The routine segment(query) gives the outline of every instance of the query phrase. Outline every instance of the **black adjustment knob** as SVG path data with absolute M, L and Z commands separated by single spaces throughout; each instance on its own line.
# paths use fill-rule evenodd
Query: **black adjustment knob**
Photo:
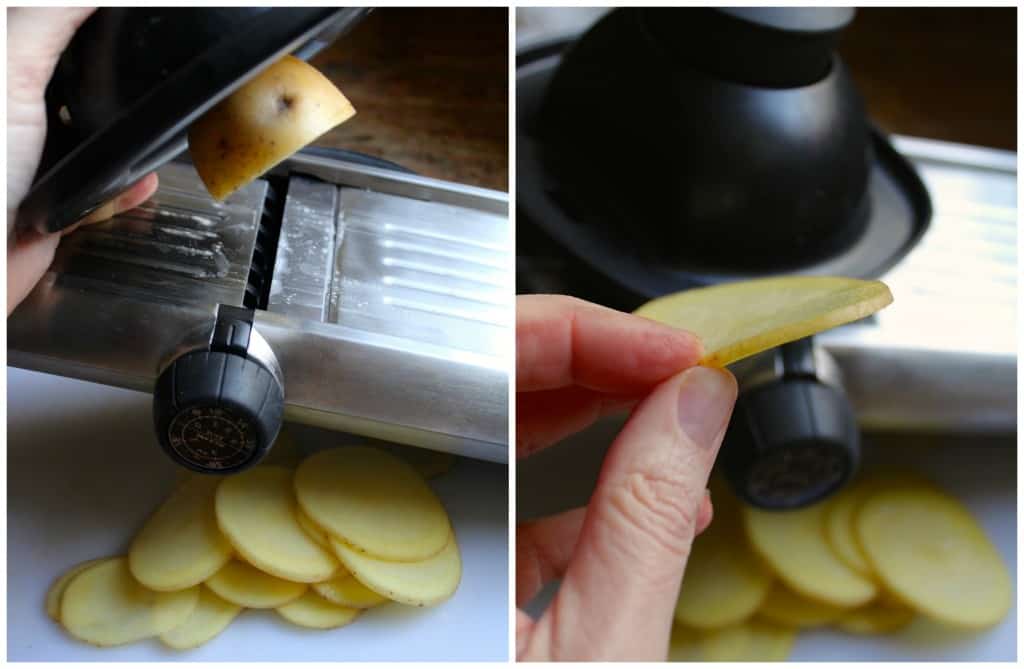
M 238 352 L 199 350 L 178 357 L 159 377 L 155 388 L 153 413 L 158 437 L 163 448 L 176 462 L 194 471 L 223 474 L 236 472 L 254 465 L 266 455 L 278 434 L 283 416 L 284 394 L 280 382 L 263 364 Z
M 803 507 L 822 499 L 839 488 L 851 477 L 859 462 L 859 432 L 850 404 L 840 391 L 813 378 L 787 378 L 758 387 L 740 396 L 724 441 L 720 460 L 726 477 L 738 495 L 754 506 L 769 509 L 789 509 Z

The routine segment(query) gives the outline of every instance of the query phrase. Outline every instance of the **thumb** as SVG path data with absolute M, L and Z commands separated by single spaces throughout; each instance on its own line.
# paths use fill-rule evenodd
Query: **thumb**
M 557 597 L 533 631 L 550 650 L 560 649 L 564 659 L 637 660 L 665 660 L 673 612 L 689 551 L 697 529 L 698 517 L 709 475 L 727 426 L 737 394 L 736 380 L 727 372 L 696 366 L 661 383 L 637 408 L 607 454 L 576 548 Z M 571 621 L 568 625 L 552 625 L 556 620 Z

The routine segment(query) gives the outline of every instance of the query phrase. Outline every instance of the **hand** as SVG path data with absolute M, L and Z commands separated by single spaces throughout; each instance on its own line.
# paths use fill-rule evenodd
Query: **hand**
M 18 208 L 29 191 L 42 155 L 46 132 L 45 90 L 58 60 L 77 29 L 95 9 L 91 8 L 8 8 L 7 13 L 8 30 L 7 53 L 8 76 L 7 93 L 7 175 L 8 229 L 7 310 L 8 316 L 29 293 L 49 267 L 62 234 L 14 233 L 14 223 Z M 151 196 L 157 187 L 157 176 L 152 173 L 78 224 L 97 222 L 139 205 Z M 62 232 L 70 233 L 77 225 Z
M 554 660 L 665 661 L 674 608 L 693 537 L 712 520 L 706 484 L 736 399 L 736 381 L 729 373 L 697 366 L 702 346 L 693 335 L 641 318 L 561 296 L 528 296 L 517 300 L 517 457 L 526 456 L 586 427 L 603 415 L 633 406 L 632 414 L 607 454 L 589 505 L 517 527 L 516 569 L 518 607 L 530 601 L 547 581 L 563 578 L 556 598 L 537 621 L 517 611 L 517 656 L 522 661 Z

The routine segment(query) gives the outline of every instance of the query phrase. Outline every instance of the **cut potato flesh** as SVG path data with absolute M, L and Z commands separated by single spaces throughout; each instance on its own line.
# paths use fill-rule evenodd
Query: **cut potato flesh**
M 214 510 L 214 498 L 221 478 L 196 476 L 188 479 L 166 500 L 148 520 L 133 542 L 129 552 L 129 565 L 133 575 L 144 586 L 157 591 L 174 591 L 190 587 L 203 582 L 227 563 L 232 553 L 232 546 L 219 530 Z
M 357 550 L 385 560 L 414 562 L 425 560 L 445 548 L 451 530 L 447 514 L 436 495 L 412 467 L 398 457 L 379 449 L 364 447 L 346 447 L 320 452 L 306 459 L 295 472 L 295 488 L 300 506 L 315 523 Z
M 828 502 L 824 517 L 824 531 L 831 547 L 838 557 L 849 567 L 866 577 L 872 577 L 870 564 L 865 557 L 855 536 L 853 518 L 868 491 L 867 485 L 859 484 L 844 489 Z
M 115 558 L 102 561 L 85 569 L 71 580 L 66 589 L 61 604 L 61 621 L 70 634 L 96 646 L 117 646 L 160 635 L 182 624 L 194 611 L 199 597 L 198 586 L 175 592 L 156 592 L 142 586 L 132 576 L 126 558 Z
M 347 574 L 322 583 L 312 585 L 312 589 L 322 597 L 340 606 L 362 609 L 370 608 L 386 602 L 387 598 L 369 589 L 357 580 L 352 574 Z
M 60 576 L 51 586 L 47 592 L 45 603 L 46 610 L 49 617 L 55 621 L 60 622 L 61 599 L 67 586 L 73 578 L 89 567 L 110 558 L 100 558 L 82 562 L 74 566 Z
M 318 544 L 302 529 L 297 520 L 291 470 L 278 466 L 259 466 L 224 480 L 218 489 L 216 497 L 216 515 L 221 530 L 241 556 L 252 565 L 265 572 L 283 579 L 304 583 L 322 582 L 331 578 L 338 567 L 338 561 L 328 550 Z
M 380 560 L 369 556 L 332 537 L 331 541 L 336 553 L 349 571 L 366 587 L 389 599 L 413 606 L 429 606 L 445 600 L 455 592 L 461 579 L 462 565 L 457 543 L 453 534 L 440 552 L 422 562 L 397 562 Z
M 845 613 L 836 621 L 836 626 L 840 629 L 851 634 L 868 635 L 891 633 L 904 628 L 914 620 L 916 614 L 912 608 L 873 602 L 867 605 Z
M 971 515 L 959 502 L 931 486 L 918 485 L 880 489 L 865 500 L 856 518 L 856 528 L 859 541 L 873 568 L 888 589 L 913 608 L 943 623 L 970 628 L 980 628 L 996 624 L 1008 613 L 1013 601 L 1013 584 L 1007 569 L 997 550 Z
M 893 302 L 888 286 L 880 282 L 834 277 L 786 276 L 724 284 L 689 290 L 659 298 L 643 305 L 635 313 L 691 332 L 699 337 L 704 347 L 702 365 L 722 367 L 749 356 L 873 314 Z
M 825 502 L 797 510 L 785 511 L 766 511 L 749 507 L 744 508 L 747 533 L 753 547 L 775 571 L 777 576 L 796 592 L 808 598 L 841 607 L 852 608 L 866 603 L 875 597 L 877 590 L 875 583 L 849 567 L 837 557 L 826 540 L 823 525 Z
M 312 66 L 293 56 L 286 56 L 252 79 L 211 109 L 191 126 L 188 133 L 189 149 L 195 167 L 210 194 L 217 200 L 222 200 L 334 127 L 355 115 L 354 107 L 333 84 Z
M 242 607 L 224 600 L 206 588 L 200 588 L 197 604 L 191 615 L 180 625 L 160 635 L 160 639 L 165 645 L 178 650 L 192 649 L 204 644 L 220 634 L 243 609 Z
M 800 627 L 812 627 L 826 625 L 839 619 L 851 610 L 807 598 L 797 594 L 782 584 L 776 583 L 768 594 L 758 612 L 759 616 L 771 622 L 787 626 Z
M 324 599 L 312 591 L 307 591 L 302 597 L 275 610 L 283 618 L 299 626 L 321 629 L 328 629 L 341 627 L 350 623 L 359 615 L 360 609 L 341 606 L 335 604 Z
M 796 635 L 794 628 L 755 619 L 711 632 L 700 640 L 701 658 L 706 661 L 745 662 L 776 662 L 785 660 L 791 651 Z
M 299 524 L 306 533 L 317 543 L 325 548 L 330 549 L 330 545 L 328 540 L 328 536 L 325 530 L 317 525 L 299 506 L 296 510 L 296 516 Z
M 706 629 L 725 627 L 743 621 L 758 609 L 771 586 L 773 575 L 764 563 L 748 549 L 735 505 L 730 505 L 724 495 L 716 494 L 715 517 L 710 526 L 694 541 L 674 614 L 675 620 L 688 627 Z
M 229 602 L 242 607 L 257 609 L 276 608 L 296 599 L 306 592 L 308 586 L 304 583 L 288 581 L 263 572 L 249 564 L 239 561 L 231 561 L 205 582 L 207 587 L 221 598 Z

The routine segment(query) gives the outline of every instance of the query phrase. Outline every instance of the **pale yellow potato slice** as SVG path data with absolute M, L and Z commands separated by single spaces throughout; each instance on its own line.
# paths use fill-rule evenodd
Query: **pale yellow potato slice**
M 206 588 L 200 588 L 197 604 L 191 615 L 180 625 L 160 635 L 160 639 L 165 645 L 178 650 L 185 650 L 195 648 L 204 644 L 219 635 L 244 608 L 221 598 Z
M 368 588 L 358 581 L 353 575 L 347 573 L 342 576 L 334 578 L 328 581 L 312 585 L 312 589 L 322 597 L 340 606 L 362 609 L 371 608 L 390 600 Z
M 703 365 L 721 367 L 755 354 L 873 314 L 893 302 L 889 288 L 881 282 L 835 277 L 786 276 L 722 284 L 684 291 L 650 301 L 636 310 L 636 314 L 686 330 L 698 336 L 704 347 Z
M 327 532 L 316 524 L 298 505 L 296 508 L 296 517 L 299 524 L 306 533 L 320 545 L 326 548 L 330 549 Z
M 328 629 L 342 627 L 352 622 L 360 613 L 361 609 L 340 606 L 326 600 L 311 590 L 298 599 L 276 609 L 277 613 L 286 620 L 300 626 L 319 629 Z
M 830 546 L 838 557 L 848 566 L 865 577 L 872 577 L 871 566 L 860 547 L 854 531 L 853 518 L 869 489 L 863 482 L 845 488 L 828 501 L 824 515 L 824 530 Z
M 127 559 L 122 557 L 102 561 L 85 569 L 70 581 L 61 600 L 61 620 L 64 627 L 72 636 L 97 646 L 117 646 L 160 635 L 182 624 L 192 613 L 197 605 L 199 590 L 196 586 L 176 592 L 157 592 L 144 587 L 131 576 Z
M 722 486 L 714 485 L 712 497 L 715 505 L 714 520 L 708 528 L 695 539 L 687 564 L 674 615 L 676 621 L 688 627 L 703 629 L 721 628 L 743 621 L 758 609 L 769 590 L 774 577 L 771 571 L 758 556 L 751 551 L 743 531 L 736 502 Z
M 758 611 L 758 616 L 764 619 L 784 626 L 801 627 L 813 627 L 825 625 L 838 620 L 852 610 L 807 598 L 795 593 L 785 586 L 777 582 L 768 594 Z
M 872 635 L 896 632 L 908 626 L 915 618 L 916 612 L 908 607 L 876 601 L 845 613 L 836 621 L 836 627 L 848 633 L 862 635 Z
M 277 608 L 302 596 L 308 588 L 307 584 L 290 581 L 265 573 L 245 562 L 233 560 L 206 581 L 206 586 L 214 593 L 228 602 L 245 608 L 262 609 Z
M 439 499 L 418 473 L 408 464 L 395 455 L 370 447 L 355 446 L 322 451 L 306 459 L 295 472 L 295 488 L 299 504 L 314 522 L 355 549 L 385 560 L 404 561 L 420 561 L 435 555 L 445 547 L 451 530 L 448 516 Z
M 826 503 L 822 502 L 798 510 L 780 511 L 767 511 L 746 506 L 744 510 L 746 530 L 752 546 L 761 555 L 782 581 L 797 593 L 809 598 L 841 607 L 852 608 L 866 603 L 876 596 L 878 589 L 874 582 L 849 567 L 836 556 L 825 537 L 823 517 Z
M 1002 557 L 967 509 L 955 499 L 927 484 L 899 487 L 887 487 L 872 494 L 865 500 L 855 520 L 859 541 L 874 570 L 886 587 L 901 600 L 918 611 L 943 623 L 966 628 L 981 628 L 995 625 L 1005 617 L 1013 603 L 1013 583 Z
M 218 200 L 222 200 L 334 127 L 351 118 L 355 113 L 354 107 L 330 81 L 312 66 L 293 56 L 286 56 L 249 81 L 206 113 L 191 126 L 188 135 L 190 154 L 196 169 L 211 195 Z
M 60 622 L 61 599 L 67 586 L 73 578 L 89 567 L 93 565 L 108 559 L 117 559 L 115 558 L 99 558 L 86 561 L 76 564 L 56 579 L 47 592 L 45 600 L 45 606 L 48 616 L 56 622 Z
M 380 560 L 362 553 L 333 537 L 331 541 L 336 553 L 349 571 L 366 587 L 389 599 L 413 606 L 429 606 L 439 603 L 454 594 L 461 579 L 462 565 L 456 538 L 451 534 L 443 550 L 422 562 L 397 562 Z
M 746 622 L 713 631 L 704 636 L 700 641 L 700 656 L 705 661 L 744 662 L 779 662 L 787 659 L 794 643 L 796 635 L 795 628 L 755 619 Z
M 298 523 L 292 482 L 293 472 L 287 468 L 269 465 L 256 467 L 225 479 L 217 491 L 215 508 L 219 527 L 243 559 L 260 570 L 283 579 L 304 583 L 321 582 L 333 577 L 339 563 L 329 551 L 315 542 Z
M 132 543 L 129 552 L 129 566 L 134 577 L 147 588 L 160 591 L 174 591 L 190 587 L 203 582 L 227 563 L 232 553 L 232 546 L 219 530 L 214 510 L 214 497 L 222 478 L 209 476 L 193 476 L 184 481 L 147 521 Z

